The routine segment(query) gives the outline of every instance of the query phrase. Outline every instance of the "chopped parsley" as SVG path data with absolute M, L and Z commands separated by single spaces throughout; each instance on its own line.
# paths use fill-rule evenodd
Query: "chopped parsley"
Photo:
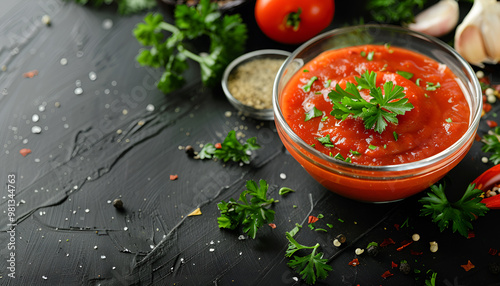
M 484 144 L 482 147 L 482 151 L 485 152 L 492 152 L 492 154 L 489 158 L 489 160 L 495 164 L 495 165 L 500 164 L 500 127 L 496 127 L 495 129 L 489 131 L 487 135 L 486 133 L 481 140 Z
M 328 147 L 334 147 L 334 145 L 331 141 L 330 136 L 330 134 L 328 134 L 324 137 L 320 137 L 316 138 L 323 146 Z
M 201 150 L 198 155 L 202 159 L 211 159 L 214 157 L 225 162 L 229 160 L 236 162 L 242 162 L 247 164 L 250 162 L 250 158 L 249 151 L 258 149 L 261 147 L 256 141 L 256 137 L 252 137 L 248 139 L 245 144 L 241 144 L 236 137 L 236 132 L 233 130 L 231 130 L 226 137 L 222 143 L 220 144 L 220 148 L 216 148 L 214 144 L 210 143 L 205 144 Z
M 440 83 L 439 82 L 436 84 L 431 82 L 427 82 L 426 90 L 430 91 L 434 91 L 441 87 Z
M 397 74 L 409 80 L 410 79 L 412 78 L 414 74 L 410 72 L 402 71 L 398 71 L 400 70 L 396 71 Z
M 311 77 L 307 84 L 302 87 L 304 91 L 305 92 L 309 92 L 311 88 L 313 83 L 318 79 L 316 76 Z
M 310 111 L 305 114 L 305 120 L 303 121 L 308 121 L 313 118 L 322 116 L 323 114 L 323 112 L 315 107 L 313 107 Z

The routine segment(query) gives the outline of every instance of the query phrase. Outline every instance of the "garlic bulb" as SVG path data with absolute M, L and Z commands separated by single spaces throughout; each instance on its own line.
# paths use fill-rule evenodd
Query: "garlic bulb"
M 490 63 L 495 64 L 500 61 L 500 3 L 495 0 L 475 0 L 470 12 L 466 16 L 461 24 L 457 28 L 455 36 L 455 49 L 470 63 L 479 66 L 483 66 L 483 63 Z
M 442 0 L 429 7 L 414 17 L 415 22 L 408 25 L 408 28 L 415 31 L 420 32 L 437 37 L 443 36 L 453 30 L 457 25 L 459 18 L 459 6 L 456 0 Z

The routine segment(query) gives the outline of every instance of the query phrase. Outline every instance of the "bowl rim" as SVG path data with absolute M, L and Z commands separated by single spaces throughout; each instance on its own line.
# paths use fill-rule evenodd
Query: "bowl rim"
M 462 148 L 464 144 L 474 136 L 477 130 L 481 116 L 482 106 L 482 93 L 480 85 L 474 71 L 468 62 L 455 50 L 450 46 L 439 39 L 428 35 L 399 26 L 384 24 L 365 24 L 338 28 L 325 32 L 311 39 L 300 46 L 288 57 L 279 70 L 273 86 L 273 108 L 276 122 L 291 139 L 295 143 L 312 155 L 326 161 L 329 165 L 323 163 L 311 162 L 316 165 L 337 172 L 344 173 L 342 170 L 348 170 L 364 172 L 393 172 L 413 170 L 419 170 L 443 162 Z M 471 117 L 467 131 L 455 142 L 444 150 L 438 153 L 424 159 L 407 163 L 399 164 L 377 166 L 356 164 L 345 162 L 327 155 L 311 147 L 294 132 L 285 120 L 279 104 L 279 98 L 278 93 L 280 80 L 283 76 L 287 68 L 300 53 L 307 49 L 314 43 L 335 34 L 352 32 L 361 29 L 368 30 L 372 28 L 382 29 L 386 31 L 392 30 L 401 33 L 405 33 L 415 37 L 422 38 L 448 52 L 456 60 L 463 69 L 463 73 L 471 78 L 472 92 L 476 91 L 478 105 L 476 110 L 473 110 L 472 102 L 469 102 Z M 299 152 L 300 156 L 307 157 L 307 160 L 312 161 L 312 159 L 304 155 L 304 152 Z M 341 170 L 334 170 L 332 166 L 339 166 Z M 409 175 L 418 175 L 419 173 Z
M 244 104 L 239 100 L 235 98 L 229 90 L 228 85 L 228 80 L 229 76 L 234 69 L 240 64 L 253 58 L 257 58 L 261 56 L 271 55 L 284 56 L 284 64 L 286 60 L 292 53 L 288 51 L 276 49 L 261 49 L 259 50 L 255 50 L 244 54 L 240 56 L 235 59 L 226 67 L 222 77 L 221 83 L 223 91 L 230 102 L 234 107 L 235 104 L 243 106 L 245 110 L 240 110 L 240 108 L 236 106 L 235 107 L 241 111 L 248 114 L 250 116 L 254 116 L 258 119 L 262 119 L 273 120 L 274 116 L 273 112 L 273 108 L 259 109 L 249 105 Z

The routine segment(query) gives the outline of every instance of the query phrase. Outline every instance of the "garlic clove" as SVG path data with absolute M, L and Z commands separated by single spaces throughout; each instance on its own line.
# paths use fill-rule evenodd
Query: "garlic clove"
M 496 13 L 489 13 L 484 15 L 483 24 L 481 27 L 481 31 L 483 35 L 491 35 L 491 37 L 483 37 L 485 47 L 487 55 L 490 59 L 489 62 L 496 62 L 500 61 L 500 34 L 498 31 L 500 28 L 500 3 L 497 5 L 492 5 L 490 8 L 494 10 L 496 9 Z
M 439 37 L 448 33 L 456 27 L 459 19 L 459 6 L 456 0 L 442 0 L 429 7 L 420 13 L 414 18 L 415 22 L 408 25 L 409 29 L 427 34 L 432 36 Z
M 487 57 L 486 50 L 484 46 L 483 41 L 482 33 L 480 28 L 476 26 L 471 25 L 465 27 L 461 30 L 460 37 L 455 39 L 455 49 L 470 63 L 478 66 L 482 66 L 481 62 Z
M 464 19 L 462 23 L 457 27 L 455 35 L 455 49 L 470 63 L 479 66 L 483 66 L 483 63 L 490 63 L 494 64 L 500 62 L 500 3 L 495 0 L 475 0 L 471 9 Z

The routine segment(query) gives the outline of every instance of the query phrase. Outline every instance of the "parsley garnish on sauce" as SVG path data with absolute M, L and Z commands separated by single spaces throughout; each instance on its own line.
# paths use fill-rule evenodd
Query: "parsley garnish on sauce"
M 330 134 L 328 134 L 324 137 L 320 137 L 316 138 L 323 146 L 328 147 L 334 147 L 334 145 L 331 141 L 330 136 Z
M 392 81 L 388 81 L 383 84 L 383 90 L 376 85 L 377 73 L 367 71 L 359 77 L 355 77 L 356 83 L 346 82 L 346 88 L 342 89 L 339 84 L 328 95 L 332 101 L 333 107 L 331 113 L 335 118 L 343 120 L 352 115 L 355 118 L 360 118 L 364 121 L 365 129 L 372 129 L 381 134 L 389 123 L 398 124 L 397 115 L 402 115 L 411 110 L 414 106 L 405 97 L 404 88 L 393 83 Z M 370 101 L 366 101 L 360 94 L 358 88 L 368 90 L 371 97 Z

